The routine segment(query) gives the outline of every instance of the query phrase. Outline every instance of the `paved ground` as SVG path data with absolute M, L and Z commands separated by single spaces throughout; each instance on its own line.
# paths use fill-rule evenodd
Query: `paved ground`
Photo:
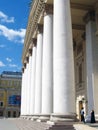
M 49 125 L 45 123 L 34 122 L 34 121 L 22 119 L 20 118 L 8 118 L 10 119 L 6 118 L 2 118 L 1 120 L 0 118 L 0 130 L 42 130 L 46 128 L 46 129 L 49 128 Z M 76 130 L 98 130 L 98 123 L 92 124 L 85 124 L 81 123 L 83 124 L 77 124 L 76 122 L 75 126 Z
M 14 123 L 13 124 L 11 120 L 4 119 L 0 119 L 0 130 L 19 130 Z

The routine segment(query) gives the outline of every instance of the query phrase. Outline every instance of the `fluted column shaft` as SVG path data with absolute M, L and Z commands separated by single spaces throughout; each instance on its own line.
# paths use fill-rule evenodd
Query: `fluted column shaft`
M 46 5 L 46 8 L 44 18 L 44 22 L 43 37 L 43 62 L 42 77 L 42 114 L 49 114 L 53 112 L 53 15 L 50 11 L 49 13 L 49 8 L 52 8 L 48 5 Z
M 23 70 L 22 77 L 22 82 L 21 95 L 21 116 L 25 115 L 24 114 L 24 103 L 25 105 L 24 98 L 25 95 L 24 94 L 25 89 L 24 91 L 24 72 Z
M 33 49 L 32 60 L 32 64 L 31 77 L 31 84 L 30 97 L 30 114 L 33 115 L 34 114 L 34 110 L 35 98 L 35 77 L 36 63 L 36 45 L 33 45 Z
M 24 108 L 24 115 L 27 115 L 27 97 L 26 99 L 27 93 L 27 63 L 26 65 L 24 78 L 24 103 L 25 101 Z
M 31 65 L 32 61 L 31 52 L 29 52 L 29 56 L 28 69 L 28 73 L 27 71 L 28 75 L 28 76 L 27 80 L 28 78 L 27 83 L 27 97 L 26 95 L 27 101 L 27 115 L 30 115 L 30 98 L 31 84 L 31 70 L 32 66 Z M 29 51 L 30 51 L 30 50 L 29 49 Z
M 34 113 L 37 114 L 41 114 L 42 99 L 42 53 L 43 47 L 42 49 L 43 45 L 43 39 L 42 26 L 40 25 L 38 25 L 38 29 L 37 40 L 37 47 L 36 62 L 36 77 L 35 81 L 36 79 L 35 84 L 35 109 Z
M 29 108 L 28 104 L 29 106 L 28 102 L 29 104 L 28 99 L 29 101 L 28 97 L 29 91 L 28 86 L 29 88 L 28 84 L 29 80 L 29 62 L 28 60 L 26 67 L 26 115 L 28 115 Z
M 71 17 L 70 6 L 70 1 L 68 0 L 54 0 L 54 45 L 53 49 L 54 48 L 53 52 L 54 56 L 54 93 L 54 104 L 53 109 L 54 107 L 54 113 L 56 113 L 64 115 L 70 115 L 73 113 L 75 113 L 75 94 L 74 77 L 74 63 L 73 54 L 72 29 Z

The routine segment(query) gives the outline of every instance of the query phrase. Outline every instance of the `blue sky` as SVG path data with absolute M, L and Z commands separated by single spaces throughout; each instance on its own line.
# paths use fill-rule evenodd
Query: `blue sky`
M 0 0 L 0 74 L 3 71 L 21 71 L 22 63 L 21 64 L 22 58 L 21 60 L 22 56 L 23 45 L 26 29 L 28 20 L 29 10 L 29 4 L 30 0 Z

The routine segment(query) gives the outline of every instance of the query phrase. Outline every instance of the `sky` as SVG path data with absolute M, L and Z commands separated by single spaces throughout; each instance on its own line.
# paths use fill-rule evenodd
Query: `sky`
M 0 74 L 4 71 L 21 71 L 22 65 L 22 54 L 24 41 L 26 29 L 27 26 L 29 13 L 30 9 L 29 4 L 30 0 L 0 0 Z

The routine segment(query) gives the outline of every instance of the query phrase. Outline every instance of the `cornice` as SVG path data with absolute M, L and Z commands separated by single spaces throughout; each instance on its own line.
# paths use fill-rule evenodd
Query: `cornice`
M 34 32 L 36 29 L 37 23 L 39 16 L 41 13 L 44 7 L 44 0 L 34 0 L 30 13 L 29 17 L 28 22 L 26 33 L 24 45 L 22 58 L 22 62 L 23 64 L 26 56 L 26 54 L 29 48 L 29 46 L 32 40 Z

